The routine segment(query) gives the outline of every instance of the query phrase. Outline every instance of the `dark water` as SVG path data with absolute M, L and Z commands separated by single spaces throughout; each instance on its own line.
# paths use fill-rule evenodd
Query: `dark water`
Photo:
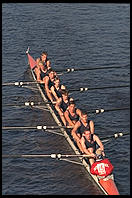
M 129 84 L 130 80 L 129 68 L 130 62 L 130 8 L 129 4 L 109 4 L 69 3 L 31 3 L 9 3 L 7 4 L 2 4 L 2 82 L 10 82 L 20 80 L 31 80 L 31 75 L 27 67 L 27 59 L 25 52 L 28 46 L 30 46 L 32 56 L 36 58 L 40 55 L 42 51 L 46 50 L 50 60 L 54 69 L 69 68 L 73 67 L 77 68 L 109 66 L 124 66 L 124 68 L 118 69 L 100 70 L 76 72 L 60 76 L 61 82 L 69 88 L 80 87 L 94 87 L 124 85 Z M 2 194 L 5 195 L 35 195 L 57 194 L 78 195 L 97 195 L 102 193 L 88 175 L 83 167 L 62 161 L 58 161 L 48 158 L 41 159 L 35 158 L 33 159 L 15 158 L 2 159 Z M 42 153 L 46 154 L 55 153 L 74 153 L 63 137 L 39 131 L 23 131 L 16 130 L 12 131 L 2 131 L 2 144 L 3 154 L 21 154 Z M 38 91 L 32 91 L 26 88 L 10 87 L 4 87 L 2 97 L 3 99 L 2 118 L 4 126 L 31 126 L 39 124 L 56 124 L 49 113 L 45 111 L 22 108 L 4 107 L 4 103 L 12 103 L 21 101 L 24 98 L 35 97 L 36 100 L 42 101 L 41 97 Z M 130 136 L 125 136 L 104 145 L 107 154 L 114 166 L 115 180 L 120 194 L 130 195 Z M 77 106 L 84 109 L 102 108 L 107 109 L 122 107 L 129 107 L 130 103 L 130 92 L 129 88 L 118 88 L 120 89 L 95 90 L 82 93 L 75 92 L 71 95 L 76 99 L 79 99 Z M 107 112 L 97 115 L 91 115 L 90 117 L 95 123 L 95 132 L 103 136 L 111 135 L 117 132 L 130 132 L 130 111 L 119 111 Z

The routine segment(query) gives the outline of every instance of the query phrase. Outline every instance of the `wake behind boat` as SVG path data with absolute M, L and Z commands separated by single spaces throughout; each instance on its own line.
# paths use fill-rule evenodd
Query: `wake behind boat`
M 73 150 L 79 159 L 83 166 L 84 166 L 88 173 L 93 179 L 93 180 L 98 186 L 102 191 L 104 194 L 109 195 L 119 195 L 119 193 L 114 180 L 114 176 L 115 175 L 111 174 L 106 177 L 103 177 L 91 174 L 90 170 L 90 166 L 89 162 L 87 158 L 83 158 L 79 156 L 81 153 L 78 148 L 72 137 L 69 133 L 68 130 L 70 129 L 63 128 L 63 124 L 53 104 L 48 102 L 50 102 L 50 101 L 47 96 L 43 85 L 39 83 L 37 83 L 37 86 L 39 90 L 43 100 L 46 104 L 46 105 L 54 119 L 57 124 L 60 128 L 62 135 L 63 133 L 67 141 L 70 145 Z M 28 61 L 34 81 L 38 80 L 36 78 L 36 76 L 34 70 L 35 65 L 36 67 L 36 62 L 33 57 L 29 54 L 29 50 L 25 53 L 27 53 Z

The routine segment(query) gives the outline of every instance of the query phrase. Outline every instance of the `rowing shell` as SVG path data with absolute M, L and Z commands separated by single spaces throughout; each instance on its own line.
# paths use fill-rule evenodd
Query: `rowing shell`
M 114 175 L 112 174 L 104 178 L 100 178 L 95 175 L 91 174 L 90 171 L 90 166 L 86 159 L 82 158 L 83 157 L 78 157 L 80 160 L 82 164 L 86 169 L 89 174 L 93 179 L 101 190 L 102 190 L 104 194 L 109 195 L 119 195 L 119 193 L 114 181 Z M 68 134 L 67 130 L 63 128 L 60 128 L 61 131 L 64 135 L 67 141 L 70 145 L 75 153 L 77 155 L 81 154 L 78 149 L 74 143 L 74 142 L 70 136 Z M 63 126 L 61 122 L 57 116 L 55 112 L 55 111 L 54 107 L 50 104 L 46 104 L 55 121 L 59 127 L 61 127 Z M 36 64 L 36 62 L 33 58 L 29 53 L 27 53 L 29 66 L 30 66 L 31 72 L 34 80 L 36 81 L 36 77 L 34 73 L 33 69 Z M 43 102 L 48 102 L 48 97 L 47 99 L 46 94 L 40 84 L 37 83 L 37 86 L 39 90 L 43 100 L 45 101 Z

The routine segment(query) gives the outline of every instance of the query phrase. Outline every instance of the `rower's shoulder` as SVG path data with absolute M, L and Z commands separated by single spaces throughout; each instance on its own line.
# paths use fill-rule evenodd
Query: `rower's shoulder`
M 99 139 L 98 135 L 94 134 L 93 135 L 93 139 L 95 140 L 99 140 Z
M 40 70 L 36 65 L 33 70 L 36 72 L 40 72 Z
M 81 143 L 85 143 L 85 136 L 83 134 L 81 138 Z
M 61 90 L 66 90 L 66 86 L 62 85 L 60 86 Z
M 80 116 L 81 116 L 81 112 L 82 113 L 80 109 L 78 108 L 76 108 L 76 113 Z
M 50 81 L 48 80 L 50 79 L 48 75 L 45 76 L 46 81 Z
M 93 120 L 88 120 L 89 125 L 90 124 L 94 124 Z
M 70 115 L 69 114 L 68 107 L 65 112 L 64 113 L 64 114 L 66 117 Z
M 79 127 L 81 126 L 81 124 L 80 120 L 78 120 L 75 125 Z
M 62 102 L 62 98 L 60 96 L 57 101 L 57 105 L 59 105 L 60 106 Z
M 50 62 L 49 58 L 47 58 L 47 62 L 51 64 L 51 60 Z
M 39 57 L 37 58 L 36 59 L 37 64 L 40 60 L 40 57 Z
M 55 88 L 53 84 L 51 87 L 51 90 L 55 90 Z

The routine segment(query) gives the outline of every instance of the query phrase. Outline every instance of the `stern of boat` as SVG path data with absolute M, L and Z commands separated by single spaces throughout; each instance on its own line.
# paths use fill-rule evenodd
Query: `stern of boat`
M 99 181 L 100 184 L 103 188 L 108 194 L 109 195 L 119 195 L 119 192 L 114 181 L 114 177 L 112 173 L 111 175 L 110 175 L 105 178 L 100 178 Z

